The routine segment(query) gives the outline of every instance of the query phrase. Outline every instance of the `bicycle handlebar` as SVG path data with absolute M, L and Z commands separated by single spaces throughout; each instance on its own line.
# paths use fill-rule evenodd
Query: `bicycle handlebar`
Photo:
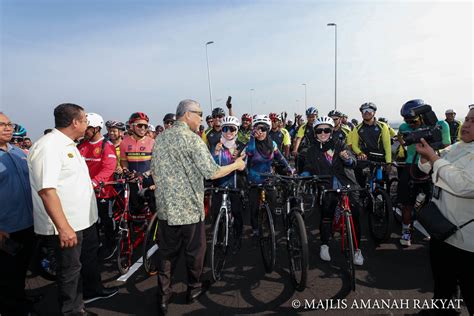
M 365 188 L 351 189 L 350 185 L 346 185 L 348 186 L 343 186 L 342 188 L 334 189 L 324 189 L 323 192 L 324 193 L 330 192 L 343 193 L 358 192 L 367 190 Z
M 226 192 L 228 193 L 230 192 L 241 193 L 242 190 L 240 189 L 231 188 L 227 187 L 206 187 L 205 190 L 206 191 L 222 192 Z
M 267 178 L 272 178 L 285 181 L 287 182 L 296 181 L 311 181 L 322 182 L 322 181 L 327 179 L 331 179 L 333 177 L 330 175 L 322 175 L 302 176 L 288 176 L 275 174 L 267 173 L 258 173 L 262 176 L 269 177 Z

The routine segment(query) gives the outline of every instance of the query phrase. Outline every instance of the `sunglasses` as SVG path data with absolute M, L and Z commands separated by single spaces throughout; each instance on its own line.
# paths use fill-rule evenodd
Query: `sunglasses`
M 257 128 L 256 126 L 256 130 L 263 132 L 268 132 L 269 128 L 266 126 L 258 126 Z
M 212 120 L 208 120 L 207 123 L 210 124 L 214 121 Z
M 174 123 L 174 121 L 172 120 L 167 120 L 167 122 L 166 120 L 164 124 L 167 125 L 173 125 Z
M 139 123 L 135 123 L 132 125 L 141 129 L 146 129 L 148 128 L 148 124 Z
M 316 128 L 315 131 L 316 135 L 317 133 L 318 135 L 323 133 L 324 132 L 325 134 L 329 134 L 333 131 L 332 130 L 331 128 Z
M 201 117 L 202 117 L 203 113 L 202 111 L 187 111 L 193 113 L 194 113 Z
M 363 114 L 368 113 L 372 113 L 376 112 L 372 109 L 368 108 L 366 109 L 362 109 L 361 111 Z
M 237 128 L 232 126 L 224 126 L 222 129 L 222 130 L 224 133 L 231 132 L 232 132 L 232 133 L 237 131 Z
M 216 119 L 221 119 L 225 117 L 225 115 L 219 115 L 217 116 L 213 116 L 214 119 L 218 118 Z
M 415 119 L 411 120 L 412 119 L 407 119 L 404 121 L 408 124 L 415 124 L 419 122 L 419 119 Z

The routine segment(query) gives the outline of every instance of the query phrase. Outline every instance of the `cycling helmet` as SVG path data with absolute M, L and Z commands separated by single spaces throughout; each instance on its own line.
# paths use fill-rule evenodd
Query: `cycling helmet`
M 227 126 L 233 126 L 237 127 L 241 124 L 240 123 L 237 117 L 233 116 L 226 116 L 228 117 L 224 117 L 222 121 L 222 127 Z
M 318 114 L 318 110 L 314 107 L 309 107 L 306 111 L 306 116 L 309 116 L 315 114 L 317 115 Z
M 213 119 L 214 118 L 210 115 L 207 115 L 206 118 L 206 122 Z
M 148 124 L 148 130 L 152 132 L 155 132 L 155 128 L 152 124 Z
M 225 112 L 222 108 L 218 107 L 212 110 L 212 117 L 223 116 L 225 116 Z
M 259 124 L 264 124 L 271 128 L 271 121 L 267 115 L 254 115 L 253 119 L 253 123 L 252 126 L 254 127 Z
M 313 124 L 313 128 L 315 128 L 320 125 L 326 124 L 327 125 L 331 125 L 329 126 L 334 127 L 334 122 L 332 118 L 328 116 L 321 116 L 323 117 L 319 117 Z
M 388 123 L 388 120 L 386 118 L 382 117 L 378 118 L 378 121 L 385 123 Z
M 401 116 L 405 119 L 412 119 L 416 117 L 412 111 L 412 109 L 426 104 L 425 103 L 423 100 L 419 99 L 415 99 L 407 102 L 403 105 L 400 112 Z
M 133 124 L 135 121 L 140 120 L 146 120 L 144 121 L 149 122 L 149 118 L 145 113 L 141 112 L 136 112 L 132 114 L 129 119 L 129 124 Z
M 329 117 L 341 117 L 344 115 L 339 111 L 335 110 L 331 110 L 328 114 Z
M 246 120 L 252 122 L 252 116 L 250 114 L 246 113 L 244 113 L 241 118 L 242 121 Z
M 452 109 L 447 109 L 445 112 L 445 114 L 456 114 L 456 112 Z
M 359 109 L 361 112 L 366 109 L 372 109 L 373 111 L 377 111 L 377 107 L 374 103 L 370 102 L 368 102 L 363 104 L 362 104 Z
M 27 135 L 27 131 L 26 130 L 23 126 L 16 124 L 13 131 L 13 137 L 18 138 L 22 138 L 26 136 Z
M 163 119 L 163 122 L 170 121 L 170 120 L 175 121 L 176 119 L 176 118 L 175 114 L 171 113 L 169 113 L 165 115 Z
M 95 113 L 87 113 L 86 115 L 88 126 L 95 127 L 99 127 L 102 129 L 104 125 L 104 122 L 103 117 Z
M 282 121 L 281 115 L 273 112 L 269 114 L 269 117 L 272 122 L 277 120 Z
M 116 128 L 122 131 L 124 131 L 126 127 L 125 124 L 119 121 L 111 120 L 110 120 L 105 123 L 106 127 L 110 129 L 111 128 Z

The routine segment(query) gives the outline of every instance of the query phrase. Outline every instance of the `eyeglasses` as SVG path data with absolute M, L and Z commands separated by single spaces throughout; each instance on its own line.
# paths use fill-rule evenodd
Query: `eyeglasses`
M 361 111 L 363 114 L 368 113 L 372 113 L 376 112 L 374 110 L 370 108 L 365 108 L 367 109 L 362 109 Z
M 329 134 L 333 131 L 332 130 L 331 128 L 316 128 L 315 131 L 316 135 L 317 133 L 318 135 L 323 133 L 324 132 L 325 134 Z
M 332 117 L 333 121 L 336 121 L 340 119 L 339 117 Z
M 11 122 L 6 123 L 4 122 L 0 122 L 0 127 L 4 128 L 7 127 L 13 129 L 16 127 L 16 124 L 15 124 Z
M 193 111 L 191 110 L 187 112 L 189 112 L 194 113 L 200 116 L 201 118 L 203 114 L 203 112 L 201 111 Z
M 269 128 L 266 126 L 258 126 L 257 125 L 256 130 L 263 132 L 268 132 Z
M 222 129 L 223 132 L 225 133 L 230 132 L 232 133 L 237 131 L 237 128 L 232 126 L 224 126 Z
M 163 123 L 166 125 L 173 125 L 174 123 L 174 121 L 172 120 L 168 120 Z
M 142 129 L 146 129 L 148 128 L 148 124 L 139 123 L 135 123 L 132 125 L 141 129 L 144 128 Z
M 218 116 L 213 116 L 214 120 L 216 118 L 221 119 L 225 117 L 225 115 L 216 115 Z

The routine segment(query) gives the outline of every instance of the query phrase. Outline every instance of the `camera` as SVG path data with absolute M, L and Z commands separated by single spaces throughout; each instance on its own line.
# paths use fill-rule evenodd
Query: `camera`
M 421 138 L 424 138 L 431 147 L 436 150 L 444 147 L 442 140 L 442 135 L 441 126 L 437 125 L 438 120 L 436 115 L 432 109 L 430 105 L 425 104 L 417 107 L 414 107 L 411 111 L 411 116 L 414 117 L 420 116 L 423 124 L 427 127 L 420 128 L 414 131 L 408 132 L 403 132 L 402 135 L 406 145 L 410 145 L 421 142 Z

